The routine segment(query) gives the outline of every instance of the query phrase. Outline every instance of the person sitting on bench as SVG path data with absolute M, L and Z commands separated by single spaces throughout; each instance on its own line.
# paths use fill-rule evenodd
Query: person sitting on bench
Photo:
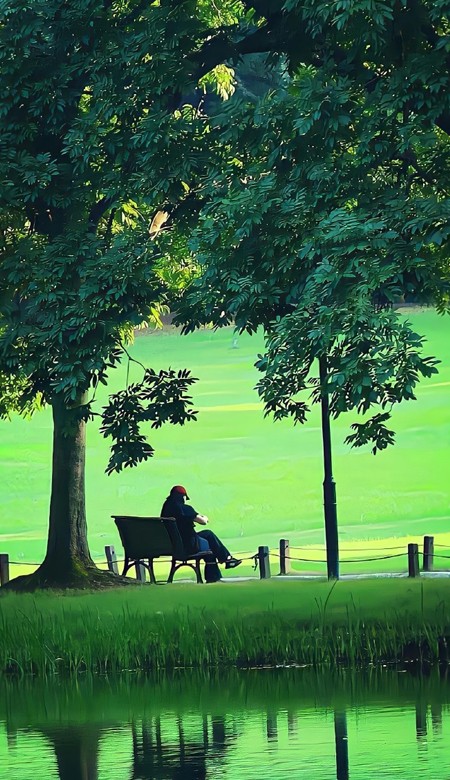
M 193 554 L 211 549 L 210 554 L 205 554 L 205 581 L 210 583 L 218 581 L 222 578 L 218 563 L 224 563 L 226 569 L 235 568 L 243 561 L 234 558 L 214 532 L 207 530 L 195 531 L 194 524 L 207 525 L 208 519 L 205 515 L 201 515 L 191 506 L 186 503 L 186 499 L 190 500 L 185 488 L 180 485 L 176 485 L 171 488 L 170 493 L 163 505 L 161 512 L 161 517 L 174 517 L 187 554 Z

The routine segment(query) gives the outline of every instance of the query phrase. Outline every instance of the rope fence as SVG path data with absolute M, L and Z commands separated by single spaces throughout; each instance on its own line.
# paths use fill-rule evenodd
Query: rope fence
M 17 561 L 9 561 L 9 565 L 16 565 L 32 567 L 36 567 L 40 566 L 42 562 L 40 563 L 25 562 Z
M 421 552 L 417 543 L 409 543 L 406 552 L 404 546 L 380 547 L 379 551 L 404 550 L 401 552 L 378 556 L 345 558 L 339 561 L 339 565 L 347 565 L 399 559 L 407 557 L 408 573 L 411 577 L 419 576 L 421 570 L 425 572 L 433 571 L 435 559 L 444 560 L 450 560 L 450 556 L 442 553 L 435 554 L 434 548 L 449 550 L 450 545 L 440 544 L 434 544 L 434 536 L 424 536 Z M 325 552 L 324 547 L 290 546 L 289 540 L 280 539 L 279 546 L 280 552 L 270 551 L 269 546 L 259 546 L 257 553 L 246 552 L 240 556 L 240 561 L 252 561 L 253 569 L 259 569 L 260 579 L 266 579 L 270 577 L 270 557 L 279 559 L 280 568 L 279 575 L 286 575 L 292 573 L 290 562 L 306 563 L 318 565 L 327 564 L 327 558 L 314 558 L 292 555 L 291 551 Z M 9 581 L 10 567 L 15 566 L 37 568 L 42 564 L 25 561 L 9 560 L 8 554 L 0 552 L 0 585 L 4 585 Z M 106 564 L 110 571 L 119 574 L 119 564 L 125 564 L 126 558 L 116 558 L 114 545 L 106 545 L 105 550 L 105 559 L 98 563 Z M 142 560 L 134 559 L 130 562 L 135 566 L 137 580 L 146 581 L 144 556 Z M 340 548 L 340 552 L 352 552 L 357 553 L 371 548 L 354 547 L 356 548 Z M 154 557 L 158 564 L 171 564 L 173 558 L 167 557 Z M 419 563 L 419 554 L 422 554 L 422 567 Z
M 299 550 L 303 549 L 313 551 L 323 551 L 325 547 L 313 547 L 305 546 L 301 547 L 297 546 L 292 546 L 291 549 Z M 362 548 L 356 547 L 348 548 L 344 548 L 340 547 L 340 552 L 357 552 L 364 551 L 367 547 Z M 378 550 L 397 550 L 404 549 L 403 545 L 399 546 L 389 547 L 379 547 Z M 449 550 L 449 546 L 441 545 Z
M 371 562 L 380 560 L 384 560 L 402 557 L 409 555 L 407 552 L 397 554 L 383 556 L 367 558 L 354 558 L 346 560 L 340 559 L 340 564 L 363 562 Z M 317 559 L 303 558 L 285 555 L 284 558 L 287 560 L 291 560 L 303 562 L 320 563 L 327 563 L 326 559 Z M 281 558 L 280 554 L 272 552 L 271 555 L 275 557 Z M 450 556 L 434 556 L 437 557 L 450 557 Z

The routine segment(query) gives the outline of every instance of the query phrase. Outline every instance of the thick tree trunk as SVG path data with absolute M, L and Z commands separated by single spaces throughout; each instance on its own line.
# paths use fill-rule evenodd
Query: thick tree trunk
M 78 418 L 76 407 L 69 408 L 59 396 L 52 401 L 54 429 L 53 437 L 52 476 L 48 539 L 46 556 L 38 570 L 31 575 L 21 576 L 9 582 L 2 590 L 32 591 L 38 588 L 98 588 L 134 584 L 130 580 L 97 568 L 90 555 L 87 538 L 87 529 L 85 505 L 85 457 L 86 423 Z M 78 404 L 82 405 L 86 399 L 80 398 Z
M 61 397 L 56 397 L 52 403 L 54 428 L 53 435 L 52 478 L 48 540 L 46 556 L 41 568 L 41 575 L 48 575 L 50 579 L 63 582 L 87 574 L 87 569 L 94 567 L 88 547 L 85 502 L 85 458 L 86 422 L 76 418 L 76 409 L 68 408 Z M 80 405 L 84 402 L 85 398 L 79 398 Z

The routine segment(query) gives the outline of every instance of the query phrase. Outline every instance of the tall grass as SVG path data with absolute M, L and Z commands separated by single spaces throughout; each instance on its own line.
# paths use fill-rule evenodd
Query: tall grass
M 245 583 L 241 585 L 146 587 L 111 592 L 64 596 L 60 594 L 8 595 L 0 599 L 0 671 L 24 674 L 42 674 L 172 669 L 177 667 L 252 666 L 296 663 L 317 666 L 349 665 L 354 667 L 385 662 L 448 662 L 450 635 L 450 581 L 434 580 L 419 583 L 403 581 L 337 583 L 331 590 L 327 583 Z

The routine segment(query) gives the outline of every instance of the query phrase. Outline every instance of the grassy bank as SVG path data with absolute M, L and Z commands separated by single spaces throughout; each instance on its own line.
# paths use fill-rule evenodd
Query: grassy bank
M 169 587 L 144 586 L 101 593 L 69 594 L 4 595 L 0 600 L 0 670 L 9 672 L 48 674 L 57 672 L 147 670 L 179 667 L 238 666 L 291 663 L 330 665 L 338 663 L 353 665 L 400 661 L 448 661 L 450 657 L 447 644 L 450 640 L 450 581 L 368 580 L 336 583 L 334 587 L 327 583 L 270 581 L 206 586 L 176 585 Z

